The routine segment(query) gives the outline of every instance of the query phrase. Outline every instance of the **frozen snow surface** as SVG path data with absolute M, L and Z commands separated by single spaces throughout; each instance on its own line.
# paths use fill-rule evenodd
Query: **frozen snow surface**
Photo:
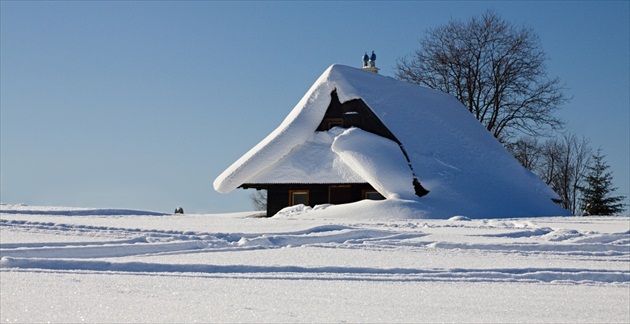
M 501 145 L 454 97 L 440 92 L 347 66 L 332 65 L 318 79 L 278 127 L 257 145 L 226 169 L 214 182 L 214 189 L 225 194 L 245 183 L 316 183 L 369 182 L 386 198 L 416 200 L 416 214 L 429 218 L 447 218 L 458 215 L 474 218 L 517 216 L 540 216 L 569 215 L 567 211 L 551 201 L 557 196 L 546 184 L 519 164 Z M 402 152 L 396 143 L 359 130 L 315 132 L 324 116 L 335 89 L 341 103 L 361 98 L 402 144 L 413 168 L 412 172 Z M 417 199 L 412 183 L 415 175 L 429 192 L 427 196 Z
M 142 322 L 260 322 L 364 322 L 375 323 L 445 322 L 630 323 L 630 217 L 555 217 L 476 219 L 458 215 L 445 219 L 418 219 L 416 201 L 392 199 L 383 201 L 364 201 L 348 205 L 296 206 L 286 208 L 273 218 L 254 218 L 253 213 L 174 215 L 134 210 L 7 205 L 0 205 L 0 321 L 4 323 L 63 322 Z

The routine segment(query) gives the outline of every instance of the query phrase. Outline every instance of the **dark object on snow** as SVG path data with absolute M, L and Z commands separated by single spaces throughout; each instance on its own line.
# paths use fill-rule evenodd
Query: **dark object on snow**
M 177 214 L 184 214 L 184 211 L 182 207 L 178 207 L 176 208 L 174 213 Z

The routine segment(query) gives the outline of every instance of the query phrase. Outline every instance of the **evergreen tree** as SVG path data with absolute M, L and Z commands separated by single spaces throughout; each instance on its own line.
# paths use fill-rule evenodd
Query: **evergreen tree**
M 593 157 L 594 164 L 588 168 L 589 172 L 586 176 L 587 187 L 580 187 L 583 196 L 582 201 L 583 211 L 584 215 L 611 215 L 618 214 L 624 211 L 624 204 L 620 202 L 626 197 L 622 196 L 611 196 L 609 195 L 617 189 L 612 187 L 612 172 L 607 172 L 609 167 L 603 160 L 605 156 L 601 156 L 601 149 Z

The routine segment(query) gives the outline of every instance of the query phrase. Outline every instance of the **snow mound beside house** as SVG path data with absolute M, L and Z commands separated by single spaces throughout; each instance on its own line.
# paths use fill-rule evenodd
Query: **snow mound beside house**
M 392 221 L 418 219 L 435 218 L 435 214 L 429 213 L 426 206 L 420 201 L 416 200 L 407 200 L 395 199 L 378 200 L 364 200 L 356 202 L 338 205 L 326 204 L 312 207 L 301 205 L 287 207 L 278 212 L 273 218 L 306 219 L 323 219 L 332 220 L 336 219 L 357 220 L 371 220 Z
M 447 218 L 458 215 L 473 218 L 487 218 L 568 215 L 567 211 L 550 200 L 558 197 L 543 181 L 520 165 L 505 149 L 467 110 L 457 99 L 447 94 L 358 69 L 340 65 L 332 65 L 320 77 L 280 125 L 269 135 L 216 178 L 213 188 L 225 194 L 243 184 L 270 177 L 275 169 L 275 174 L 290 174 L 278 166 L 298 165 L 305 155 L 295 153 L 324 148 L 325 155 L 334 161 L 331 172 L 306 172 L 310 183 L 330 183 L 329 174 L 343 174 L 365 180 L 387 198 L 403 201 L 412 200 L 406 208 L 413 209 L 412 218 Z M 317 143 L 313 139 L 331 101 L 331 93 L 336 90 L 341 103 L 360 98 L 396 137 L 409 160 L 409 164 L 400 162 L 401 153 L 380 139 L 367 144 L 364 136 L 337 135 L 332 149 L 337 155 L 330 155 L 326 148 L 304 143 Z M 411 197 L 414 174 L 429 193 L 421 198 Z

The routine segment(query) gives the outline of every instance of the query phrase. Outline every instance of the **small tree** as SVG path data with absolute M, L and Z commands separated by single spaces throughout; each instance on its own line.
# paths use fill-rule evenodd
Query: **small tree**
M 594 164 L 590 167 L 586 179 L 588 186 L 580 188 L 583 196 L 582 200 L 583 212 L 584 215 L 611 215 L 618 214 L 624 211 L 625 204 L 621 203 L 625 197 L 623 196 L 611 196 L 609 195 L 617 189 L 612 187 L 612 172 L 607 172 L 608 166 L 603 160 L 605 156 L 601 156 L 601 150 L 598 150 L 597 154 L 593 156 Z
M 260 210 L 262 211 L 267 209 L 267 191 L 265 190 L 256 190 L 255 192 L 250 195 L 250 197 L 252 204 L 255 209 L 256 210 Z

